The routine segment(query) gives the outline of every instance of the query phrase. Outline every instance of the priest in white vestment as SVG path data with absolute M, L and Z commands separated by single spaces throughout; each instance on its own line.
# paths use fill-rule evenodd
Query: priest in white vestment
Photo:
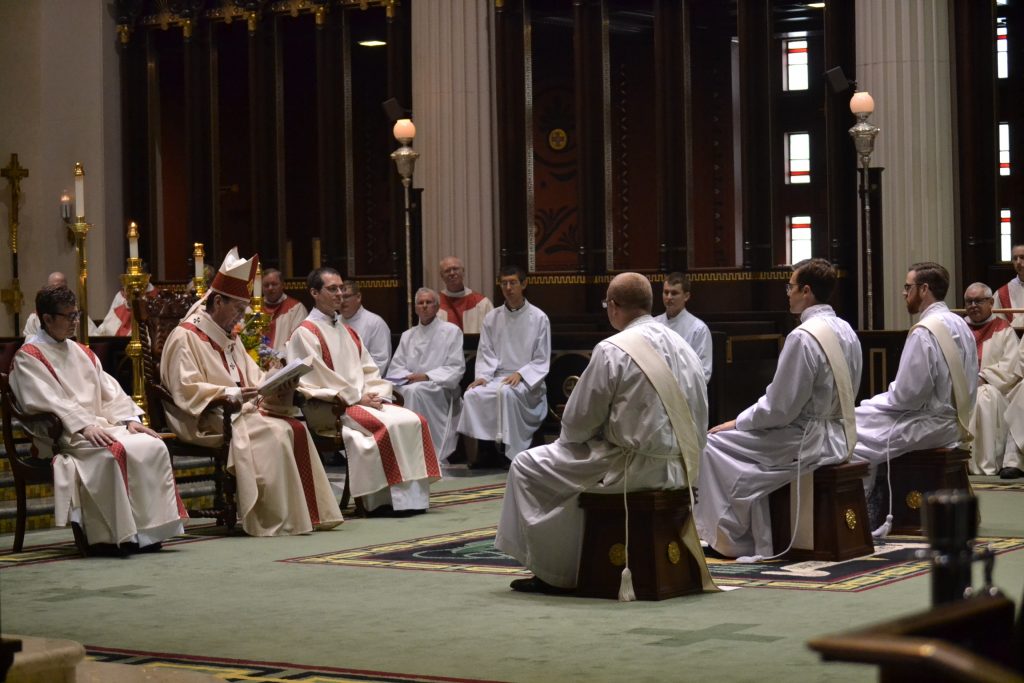
M 1018 244 L 1011 247 L 1011 262 L 1016 272 L 1016 276 L 998 290 L 996 295 L 998 306 L 1002 308 L 1024 309 L 1024 244 Z M 1016 329 L 1024 329 L 1024 313 L 1006 313 L 1001 315 L 1011 322 L 1012 326 Z
M 560 435 L 554 443 L 519 452 L 511 466 L 494 547 L 522 562 L 536 576 L 513 581 L 511 587 L 516 591 L 549 593 L 569 591 L 576 586 L 585 517 L 577 502 L 581 491 L 609 492 L 687 488 L 688 482 L 673 425 L 658 391 L 628 352 L 615 343 L 625 335 L 634 335 L 661 359 L 684 396 L 693 425 L 691 449 L 696 455 L 704 443 L 707 420 L 706 386 L 699 358 L 681 338 L 651 318 L 652 290 L 647 277 L 634 273 L 617 274 L 607 289 L 607 318 L 620 333 L 597 345 L 564 410 Z M 704 562 L 695 536 L 699 563 Z
M 285 352 L 287 342 L 292 332 L 308 316 L 308 310 L 299 300 L 286 294 L 284 290 L 281 272 L 274 268 L 269 268 L 263 271 L 262 281 L 263 305 L 263 311 L 270 316 L 270 323 L 265 332 L 269 340 L 269 346 L 283 357 Z
M 832 265 L 824 259 L 812 259 L 796 264 L 786 287 L 790 312 L 800 316 L 801 324 L 787 336 L 777 364 L 775 375 L 764 396 L 733 420 L 711 428 L 701 462 L 696 518 L 699 536 L 720 554 L 730 557 L 755 556 L 769 557 L 786 549 L 773 547 L 768 494 L 825 465 L 839 463 L 848 456 L 848 443 L 839 390 L 847 380 L 838 381 L 823 344 L 811 326 L 824 323 L 831 334 L 826 343 L 838 343 L 838 355 L 849 379 L 848 401 L 851 412 L 862 369 L 861 347 L 856 333 L 828 304 L 838 277 Z
M 155 432 L 138 421 L 142 411 L 124 392 L 88 348 L 70 339 L 80 314 L 74 293 L 63 286 L 47 286 L 36 296 L 36 310 L 40 314 L 42 329 L 26 341 L 15 355 L 10 380 L 15 399 L 26 413 L 50 412 L 57 415 L 64 429 L 57 449 L 45 435 L 35 435 L 36 448 L 47 457 L 57 450 L 59 454 L 53 457 L 55 524 L 64 527 L 70 522 L 80 525 L 89 544 L 113 545 L 123 552 L 124 544 L 135 543 L 142 549 L 157 549 L 160 542 L 183 532 L 183 521 L 188 517 L 178 495 L 167 448 Z
M 382 317 L 362 307 L 361 293 L 357 282 L 353 280 L 343 283 L 341 301 L 338 311 L 341 315 L 344 324 L 356 331 L 377 367 L 382 378 L 386 375 L 391 356 L 392 346 L 390 328 Z
M 464 285 L 465 270 L 461 260 L 453 256 L 448 256 L 440 261 L 440 276 L 446 288 L 440 293 L 440 308 L 438 316 L 441 320 L 454 324 L 467 334 L 480 334 L 485 316 L 494 308 L 490 299 L 478 292 L 474 291 Z
M 236 477 L 239 512 L 245 532 L 253 536 L 291 535 L 332 528 L 344 521 L 310 434 L 292 400 L 297 381 L 291 379 L 268 396 L 259 393 L 258 387 L 267 377 L 245 350 L 233 330 L 247 309 L 258 257 L 247 260 L 235 259 L 233 249 L 213 280 L 205 304 L 182 321 L 168 337 L 161 358 L 162 383 L 172 394 L 174 403 L 165 405 L 168 424 L 183 441 L 211 447 L 222 441 L 223 416 L 217 411 L 205 410 L 212 400 L 228 397 L 241 405 L 233 418 L 228 469 Z
M 1024 477 L 1024 417 L 1024 378 L 1008 394 L 1008 404 L 1005 414 L 1008 429 L 1008 433 L 1000 471 L 999 475 L 1001 479 L 1015 479 Z M 1024 377 L 1024 337 L 1018 344 L 1017 358 L 1018 362 L 1018 374 Z
M 894 380 L 885 392 L 863 401 L 856 411 L 858 439 L 854 459 L 870 463 L 871 471 L 864 483 L 867 493 L 873 488 L 878 466 L 910 451 L 956 446 L 969 440 L 967 425 L 977 395 L 978 375 L 973 369 L 979 367 L 974 335 L 961 317 L 951 312 L 944 302 L 949 283 L 948 271 L 936 262 L 921 262 L 913 265 L 907 274 L 903 290 L 908 313 L 920 315 L 919 323 L 909 333 Z M 937 331 L 952 342 L 954 368 L 950 367 L 935 332 L 922 326 L 927 323 L 942 325 Z M 963 387 L 963 405 L 958 405 L 953 398 L 956 383 Z M 957 410 L 965 417 L 962 425 Z
M 550 325 L 547 315 L 525 300 L 526 272 L 517 266 L 507 266 L 501 270 L 500 281 L 506 304 L 487 313 L 481 333 L 475 364 L 475 378 L 465 392 L 463 410 L 457 431 L 469 437 L 505 445 L 505 456 L 510 460 L 519 452 L 529 448 L 534 432 L 540 427 L 547 413 L 546 386 L 544 380 L 549 370 L 551 350 Z
M 424 417 L 429 425 L 433 445 L 439 461 L 443 463 L 455 449 L 457 442 L 456 430 L 462 407 L 460 383 L 465 371 L 465 359 L 463 351 L 463 334 L 458 326 L 438 319 L 439 299 L 437 292 L 428 288 L 421 288 L 415 295 L 415 309 L 419 320 L 418 324 L 404 332 L 389 367 L 389 379 L 402 384 L 395 390 L 403 397 L 405 407 Z
M 974 335 L 979 361 L 977 397 L 969 428 L 973 436 L 970 469 L 972 474 L 996 475 L 1000 473 L 1009 428 L 1007 420 L 1008 397 L 1020 383 L 1021 379 L 1018 357 L 1019 340 L 1015 332 L 1007 321 L 993 314 L 994 299 L 992 289 L 980 281 L 969 286 L 965 292 L 964 299 L 967 314 L 964 319 Z
M 691 295 L 690 279 L 681 272 L 672 272 L 665 277 L 662 293 L 665 312 L 655 317 L 655 321 L 665 325 L 677 333 L 690 345 L 700 358 L 706 382 L 709 382 L 712 374 L 712 340 L 710 331 L 704 322 L 685 309 Z
M 288 360 L 313 356 L 313 370 L 301 378 L 299 390 L 308 398 L 304 410 L 310 426 L 321 435 L 334 436 L 337 429 L 332 404 L 339 400 L 347 405 L 342 422 L 351 494 L 362 499 L 364 508 L 370 511 L 388 505 L 396 512 L 414 512 L 429 509 L 429 484 L 439 479 L 441 474 L 426 420 L 410 410 L 391 404 L 392 384 L 381 378 L 377 367 L 358 334 L 342 323 L 336 312 L 341 302 L 343 287 L 340 275 L 332 268 L 319 268 L 310 274 L 307 281 L 315 307 L 304 322 L 293 333 L 287 347 Z

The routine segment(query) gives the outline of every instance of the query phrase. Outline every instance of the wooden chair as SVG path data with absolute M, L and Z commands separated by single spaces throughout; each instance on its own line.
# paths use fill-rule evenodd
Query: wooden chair
M 335 434 L 330 437 L 324 437 L 309 429 L 318 452 L 332 451 L 341 454 L 346 462 L 346 474 L 342 497 L 339 506 L 342 510 L 346 509 L 351 496 L 350 486 L 351 474 L 350 463 L 345 452 L 342 420 L 349 405 L 339 400 L 330 403 L 330 408 L 335 418 Z M 354 501 L 354 511 L 357 516 L 365 516 L 366 512 L 362 504 L 361 498 L 357 497 Z M 306 403 L 324 403 L 326 402 L 310 399 Z
M 22 426 L 38 434 L 46 434 L 54 442 L 55 454 L 63 431 L 63 426 L 59 418 L 51 413 L 29 414 L 21 411 L 12 393 L 8 373 L 0 373 L 0 409 L 2 413 L 2 430 L 4 447 L 14 479 L 16 495 L 16 527 L 13 552 L 22 552 L 27 520 L 27 486 L 31 484 L 53 484 L 53 473 L 51 460 L 37 457 L 30 435 L 20 433 Z M 84 538 L 80 539 L 80 530 L 76 529 L 75 539 L 85 555 Z M 15 432 L 14 421 L 19 423 L 19 433 Z
M 194 293 L 183 294 L 162 289 L 154 296 L 142 296 L 133 301 L 133 313 L 139 322 L 142 362 L 150 426 L 160 432 L 168 433 L 164 403 L 174 404 L 172 395 L 162 384 L 159 372 L 160 358 L 165 341 L 195 300 Z M 227 397 L 211 401 L 205 410 L 210 411 L 219 409 L 223 411 L 223 442 L 216 447 L 206 447 L 189 444 L 177 439 L 168 439 L 167 444 L 172 457 L 195 456 L 209 458 L 213 468 L 214 494 L 212 507 L 188 508 L 189 517 L 214 518 L 230 532 L 237 524 L 236 479 L 227 469 L 228 454 L 232 431 L 231 418 L 239 407 Z
M 812 544 L 810 548 L 793 547 L 785 556 L 797 560 L 812 560 L 836 562 L 871 554 L 874 550 L 862 479 L 867 475 L 869 466 L 865 463 L 843 463 L 818 468 L 813 474 L 812 516 L 813 520 Z M 792 532 L 791 503 L 792 483 L 772 493 L 769 499 L 774 550 L 779 552 L 788 546 Z M 810 492 L 802 491 L 803 496 Z
M 877 664 L 880 668 L 879 680 L 884 682 L 967 681 L 1001 682 L 1024 681 L 1024 671 L 1019 644 L 1019 635 L 1014 634 L 1014 603 L 1003 596 L 982 595 L 976 597 L 941 605 L 924 612 L 886 622 L 848 633 L 821 637 L 810 641 L 807 646 L 821 654 L 822 660 Z
M 952 448 L 942 448 L 909 452 L 891 460 L 891 470 L 893 522 L 892 533 L 899 535 L 923 535 L 921 510 L 926 493 L 942 489 L 970 490 L 967 467 L 971 455 L 967 450 Z M 880 471 L 884 471 L 884 465 L 879 465 Z
M 629 517 L 629 561 L 636 597 L 641 600 L 658 600 L 700 592 L 702 588 L 699 566 L 682 544 L 681 531 L 690 511 L 689 493 L 682 489 L 634 492 L 628 493 Z M 622 494 L 583 492 L 578 499 L 586 517 L 584 536 L 579 568 L 577 594 L 584 597 L 617 598 L 624 564 L 625 519 Z

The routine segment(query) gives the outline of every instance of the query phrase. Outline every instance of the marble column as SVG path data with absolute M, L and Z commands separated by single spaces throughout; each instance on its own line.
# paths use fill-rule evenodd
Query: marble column
M 875 112 L 870 120 L 881 129 L 871 161 L 872 167 L 882 167 L 883 227 L 883 289 L 873 294 L 884 299 L 885 321 L 876 321 L 875 328 L 905 329 L 912 323 L 903 304 L 901 287 L 909 264 L 918 261 L 935 261 L 947 267 L 953 277 L 946 303 L 954 304 L 962 288 L 957 278 L 958 236 L 955 207 L 954 160 L 955 145 L 950 54 L 950 27 L 949 0 L 856 0 L 856 64 L 859 89 L 869 91 L 875 99 Z
M 417 128 L 415 148 L 421 154 L 415 170 L 414 185 L 423 188 L 423 250 L 425 286 L 441 288 L 438 266 L 440 259 L 448 255 L 460 256 L 467 267 L 466 285 L 493 298 L 495 262 L 496 171 L 494 153 L 491 29 L 493 10 L 491 1 L 433 0 L 411 4 L 413 117 Z

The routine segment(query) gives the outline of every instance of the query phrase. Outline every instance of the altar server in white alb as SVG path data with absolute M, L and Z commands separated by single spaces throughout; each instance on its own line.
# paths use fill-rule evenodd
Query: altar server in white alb
M 871 471 L 865 482 L 865 489 L 870 493 L 879 466 L 909 451 L 955 446 L 968 443 L 971 437 L 968 427 L 977 392 L 978 374 L 974 369 L 979 367 L 974 335 L 961 317 L 951 312 L 944 301 L 949 285 L 948 270 L 935 262 L 921 262 L 911 266 L 902 288 L 908 313 L 921 315 L 918 323 L 911 328 L 901 356 L 895 379 L 885 392 L 863 401 L 856 411 L 858 439 L 854 459 L 871 463 Z
M 680 337 L 651 318 L 652 288 L 647 278 L 636 273 L 617 274 L 608 287 L 605 303 L 610 323 L 619 333 L 597 345 L 564 410 L 559 438 L 552 444 L 536 447 L 516 455 L 509 472 L 495 546 L 523 563 L 536 576 L 511 582 L 512 589 L 525 592 L 558 593 L 576 587 L 585 516 L 577 503 L 579 494 L 587 490 L 611 494 L 630 491 L 686 488 L 695 478 L 707 425 L 706 387 L 699 358 Z M 683 542 L 700 567 L 705 590 L 714 590 L 694 528 L 690 523 Z
M 252 536 L 292 535 L 333 528 L 344 521 L 314 444 L 293 403 L 296 380 L 289 380 L 268 395 L 259 394 L 258 386 L 268 377 L 247 353 L 234 331 L 249 304 L 258 258 L 238 259 L 233 248 L 213 279 L 204 305 L 184 319 L 167 338 L 161 359 L 161 376 L 175 403 L 165 405 L 169 426 L 184 441 L 209 447 L 223 442 L 223 417 L 219 410 L 205 410 L 213 400 L 227 396 L 241 406 L 233 418 L 228 470 L 236 476 L 239 512 L 245 532 Z
M 665 312 L 655 317 L 655 321 L 665 325 L 677 333 L 690 345 L 700 358 L 706 382 L 710 381 L 712 370 L 712 340 L 710 332 L 706 324 L 687 310 L 686 306 L 691 296 L 691 285 L 688 277 L 679 272 L 672 272 L 665 277 L 662 293 Z
M 719 553 L 731 557 L 770 556 L 786 549 L 773 546 L 767 495 L 822 466 L 848 459 L 855 437 L 854 401 L 862 370 L 861 348 L 857 335 L 846 321 L 838 317 L 828 302 L 836 286 L 837 274 L 831 263 L 823 259 L 811 259 L 796 264 L 786 287 L 790 312 L 799 315 L 801 324 L 786 337 L 773 380 L 762 397 L 733 420 L 711 428 L 701 462 L 696 520 L 700 537 Z
M 440 294 L 440 309 L 438 316 L 441 320 L 453 323 L 467 334 L 479 334 L 485 317 L 494 308 L 492 302 L 485 296 L 466 287 L 464 283 L 465 269 L 461 260 L 453 255 L 440 260 L 440 275 L 445 287 Z
M 551 349 L 550 324 L 547 315 L 525 300 L 526 272 L 517 266 L 506 266 L 500 272 L 500 281 L 506 302 L 486 315 L 481 333 L 475 366 L 475 378 L 465 392 L 463 411 L 457 431 L 469 437 L 505 445 L 505 455 L 510 460 L 519 452 L 529 447 L 534 433 L 540 426 L 547 412 L 546 387 L 544 380 L 549 370 Z
M 1009 429 L 1009 400 L 1018 389 L 1024 369 L 1020 367 L 1018 359 L 1019 340 L 1015 332 L 1007 321 L 993 314 L 994 296 L 988 285 L 979 282 L 969 286 L 965 292 L 964 299 L 967 314 L 964 319 L 974 335 L 979 361 L 977 397 L 969 428 L 974 438 L 972 445 L 971 474 L 999 475 Z
M 266 331 L 266 335 L 269 339 L 271 348 L 283 355 L 288 340 L 292 332 L 308 315 L 307 309 L 301 302 L 285 293 L 281 272 L 275 268 L 267 268 L 262 274 L 263 311 L 270 315 L 271 321 Z
M 142 410 L 128 397 L 114 379 L 103 370 L 95 355 L 86 347 L 70 339 L 80 315 L 74 293 L 62 286 L 47 286 L 36 295 L 36 308 L 43 329 L 28 339 L 15 355 L 10 382 L 17 403 L 27 413 L 52 412 L 61 420 L 64 431 L 60 439 L 60 455 L 53 458 L 55 519 L 57 526 L 66 526 L 69 521 L 82 525 L 88 544 L 138 545 L 141 549 L 158 548 L 161 541 L 181 533 L 187 516 L 176 489 L 167 448 L 157 434 L 139 421 Z M 41 454 L 50 455 L 52 445 L 44 435 L 37 435 L 36 444 Z
M 27 318 L 22 331 L 22 335 L 26 340 L 36 334 L 41 329 L 40 320 L 37 312 L 33 311 Z M 47 281 L 47 286 L 67 286 L 67 280 L 65 274 L 59 271 L 56 271 L 49 274 Z M 87 322 L 90 337 L 99 335 L 99 329 L 90 318 Z M 72 336 L 76 336 L 77 328 L 72 331 Z
M 370 511 L 389 504 L 394 511 L 425 511 L 429 506 L 429 485 L 441 476 L 426 420 L 410 410 L 390 404 L 393 386 L 381 378 L 377 366 L 357 333 L 345 325 L 336 313 L 342 297 L 343 283 L 338 272 L 330 268 L 319 268 L 308 275 L 307 283 L 315 306 L 307 318 L 293 333 L 287 347 L 288 360 L 313 356 L 313 370 L 302 377 L 299 390 L 309 399 L 303 408 L 310 426 L 320 434 L 335 436 L 337 428 L 332 406 L 338 399 L 348 405 L 342 420 L 351 494 L 363 498 L 363 506 Z
M 1000 308 L 1024 309 L 1024 244 L 1016 244 L 1011 249 L 1011 262 L 1017 275 L 997 291 L 998 304 Z M 1016 329 L 1024 328 L 1024 313 L 1006 313 L 1001 315 L 1011 322 L 1012 326 Z
M 428 288 L 421 288 L 415 295 L 415 308 L 419 323 L 403 333 L 400 342 L 389 367 L 389 378 L 403 383 L 395 390 L 403 397 L 405 407 L 423 416 L 427 421 L 438 460 L 444 462 L 455 449 L 457 442 L 456 428 L 461 414 L 462 400 L 459 384 L 465 371 L 465 360 L 463 350 L 463 334 L 458 326 L 438 319 L 439 299 L 437 292 Z
M 382 317 L 362 307 L 361 293 L 357 281 L 351 280 L 342 284 L 341 302 L 338 310 L 341 314 L 345 325 L 356 331 L 377 366 L 381 377 L 386 375 L 392 350 L 390 329 Z

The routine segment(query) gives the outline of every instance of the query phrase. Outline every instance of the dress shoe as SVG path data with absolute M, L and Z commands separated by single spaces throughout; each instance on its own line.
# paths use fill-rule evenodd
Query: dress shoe
M 512 590 L 519 592 L 547 594 L 548 595 L 565 595 L 574 593 L 575 589 L 564 588 L 553 586 L 535 576 L 533 577 L 513 580 L 510 584 Z
M 1016 467 L 1005 467 L 1000 470 L 999 475 L 999 479 L 1015 479 L 1024 477 L 1024 471 Z

